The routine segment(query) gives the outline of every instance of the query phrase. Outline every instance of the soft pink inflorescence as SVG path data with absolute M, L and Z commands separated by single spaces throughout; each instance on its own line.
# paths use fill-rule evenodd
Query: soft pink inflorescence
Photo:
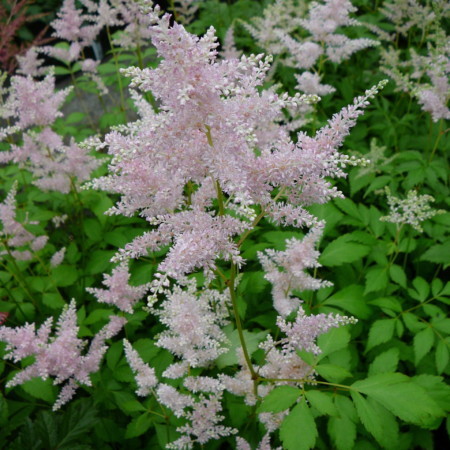
M 286 251 L 277 251 L 269 249 L 264 252 L 258 252 L 258 256 L 263 268 L 266 273 L 265 278 L 273 284 L 272 293 L 274 303 L 274 307 L 280 315 L 284 317 L 288 315 L 300 306 L 300 299 L 291 296 L 293 290 L 316 290 L 326 286 L 330 286 L 329 282 L 314 278 L 305 271 L 308 269 L 320 267 L 318 262 L 319 252 L 314 248 L 321 237 L 323 230 L 323 226 L 316 226 L 301 240 L 293 238 L 286 241 Z
M 138 286 L 131 286 L 129 283 L 130 274 L 126 263 L 123 263 L 114 268 L 111 275 L 105 274 L 103 283 L 108 289 L 92 288 L 87 288 L 87 291 L 95 296 L 99 302 L 113 305 L 125 312 L 132 313 L 133 311 L 133 307 L 144 295 L 150 288 L 150 283 Z
M 54 383 L 59 384 L 67 382 L 63 387 L 53 409 L 57 410 L 72 397 L 77 387 L 77 383 L 91 385 L 89 374 L 95 372 L 99 369 L 100 362 L 107 349 L 105 341 L 118 333 L 127 321 L 123 318 L 111 316 L 109 323 L 99 331 L 93 339 L 87 352 L 82 354 L 86 343 L 77 337 L 78 331 L 75 300 L 69 306 L 64 309 L 57 323 L 55 336 L 51 338 L 52 324 L 52 318 L 47 319 L 37 331 L 34 324 L 27 324 L 21 327 L 9 328 L 4 326 L 0 327 L 0 341 L 6 342 L 8 352 L 5 357 L 16 362 L 33 355 L 35 362 L 16 374 L 7 384 L 8 387 L 19 385 L 35 377 L 47 378 L 54 377 Z
M 159 335 L 156 345 L 166 349 L 182 360 L 182 364 L 176 372 L 177 377 L 181 376 L 187 371 L 188 367 L 205 367 L 215 360 L 219 355 L 227 351 L 225 345 L 228 340 L 220 327 L 227 323 L 228 312 L 226 308 L 228 297 L 214 290 L 205 290 L 199 294 L 196 293 L 195 283 L 190 282 L 186 290 L 176 285 L 163 302 L 160 309 L 153 311 L 159 316 L 160 321 L 168 328 Z M 170 374 L 173 369 L 169 368 L 165 371 Z
M 283 108 L 297 107 L 306 101 L 304 97 L 280 95 L 271 90 L 259 91 L 269 68 L 269 59 L 254 55 L 228 60 L 218 60 L 216 48 L 218 44 L 212 28 L 201 38 L 191 35 L 179 24 L 170 25 L 169 16 L 159 17 L 155 11 L 148 15 L 153 24 L 150 28 L 152 40 L 162 60 L 156 69 L 125 68 L 124 73 L 132 78 L 131 86 L 144 91 L 151 90 L 160 105 L 158 112 L 142 107 L 143 99 L 139 99 L 140 120 L 107 135 L 105 141 L 112 159 L 109 167 L 110 175 L 94 180 L 91 186 L 120 194 L 122 199 L 108 212 L 112 214 L 132 215 L 138 212 L 157 228 L 137 238 L 117 255 L 116 260 L 142 256 L 172 243 L 172 247 L 159 269 L 171 277 L 180 280 L 188 273 L 199 268 L 211 273 L 218 258 L 229 260 L 240 266 L 242 260 L 233 238 L 251 227 L 253 205 L 261 205 L 269 217 L 277 223 L 299 226 L 314 224 L 315 219 L 304 207 L 313 203 L 322 203 L 341 194 L 326 178 L 344 176 L 343 168 L 352 161 L 336 151 L 378 87 L 371 89 L 334 117 L 314 138 L 299 133 L 298 144 L 291 141 L 288 128 L 279 124 L 283 119 Z M 222 195 L 223 209 L 217 212 L 214 203 Z M 276 188 L 285 200 L 278 201 L 272 197 Z
M 123 340 L 126 358 L 132 370 L 135 375 L 135 378 L 138 388 L 136 391 L 137 395 L 142 396 L 147 396 L 151 391 L 158 383 L 158 380 L 155 374 L 154 369 L 144 362 L 141 358 L 136 350 L 134 350 L 130 343 L 125 339 Z
M 41 250 L 46 244 L 48 240 L 48 236 L 36 236 L 25 228 L 28 221 L 24 223 L 19 222 L 16 217 L 17 212 L 16 207 L 17 181 L 11 189 L 4 201 L 0 205 L 0 221 L 2 225 L 2 230 L 0 230 L 0 236 L 2 240 L 2 244 L 0 244 L 0 258 L 4 255 L 8 254 L 18 260 L 31 260 L 33 256 L 30 250 L 34 252 Z

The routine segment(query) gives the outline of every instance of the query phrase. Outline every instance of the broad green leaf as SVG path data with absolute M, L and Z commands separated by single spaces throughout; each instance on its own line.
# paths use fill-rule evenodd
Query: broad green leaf
M 317 428 L 310 409 L 307 405 L 305 400 L 303 400 L 298 404 L 297 404 L 283 421 L 280 428 L 280 438 L 283 444 L 283 448 L 287 450 L 308 450 L 314 448 L 315 443 L 318 436 Z
M 427 325 L 421 321 L 419 319 L 415 314 L 408 312 L 402 313 L 402 317 L 406 327 L 413 333 L 416 333 L 423 329 L 427 327 Z
M 403 287 L 406 287 L 407 283 L 407 278 L 405 272 L 401 266 L 394 264 L 390 267 L 389 272 L 391 280 Z
M 412 382 L 410 378 L 405 375 L 398 373 L 388 373 L 375 375 L 363 380 L 353 383 L 352 388 L 367 395 L 377 401 L 392 413 L 403 420 L 426 428 L 432 424 L 434 420 L 445 415 L 444 411 L 437 404 L 426 392 L 421 386 Z
M 326 333 L 318 337 L 317 342 L 318 346 L 320 347 L 321 351 L 317 358 L 318 361 L 331 354 L 348 346 L 351 337 L 349 332 L 346 327 L 340 327 L 338 328 L 332 328 Z
M 443 244 L 438 244 L 431 247 L 421 256 L 420 260 L 428 261 L 439 264 L 443 264 L 446 266 L 450 264 L 450 241 L 448 241 Z
M 416 277 L 413 281 L 412 283 L 418 294 L 419 298 L 419 300 L 423 302 L 424 301 L 426 300 L 428 296 L 430 291 L 430 287 L 428 283 L 421 277 Z
M 353 448 L 355 443 L 356 437 L 356 425 L 349 417 L 345 415 L 341 415 L 341 417 L 330 417 L 328 423 L 328 432 L 331 438 L 334 445 L 333 448 L 336 448 L 338 450 L 348 450 Z
M 0 427 L 1 427 L 7 423 L 9 414 L 8 402 L 7 402 L 2 393 L 0 393 Z
M 350 285 L 332 295 L 326 299 L 323 305 L 330 305 L 338 307 L 361 319 L 367 319 L 371 313 L 371 308 L 366 305 L 363 296 L 364 287 L 359 285 Z
M 27 381 L 21 385 L 21 388 L 30 395 L 36 398 L 44 400 L 50 403 L 55 402 L 56 398 L 56 388 L 53 384 L 51 379 L 49 378 L 45 380 L 41 378 L 34 378 L 28 381 Z
M 413 345 L 415 357 L 415 365 L 417 366 L 422 359 L 431 349 L 434 343 L 435 339 L 434 333 L 431 327 L 427 327 L 421 331 L 414 336 Z
M 346 235 L 343 235 L 326 246 L 319 259 L 320 264 L 329 267 L 339 266 L 345 263 L 350 263 L 358 260 L 367 255 L 370 251 L 370 247 L 358 243 L 350 242 L 346 239 Z
M 333 402 L 333 394 L 324 392 L 314 389 L 305 392 L 305 395 L 311 406 L 318 410 L 321 415 L 338 416 L 338 412 Z
M 130 439 L 139 436 L 143 434 L 149 429 L 152 424 L 153 420 L 150 414 L 146 413 L 138 416 L 131 421 L 128 425 L 125 434 L 125 439 Z
M 279 386 L 271 391 L 263 400 L 261 404 L 258 409 L 258 412 L 271 412 L 276 413 L 284 411 L 292 406 L 297 400 L 300 397 L 301 393 L 300 389 L 290 386 Z
M 377 402 L 369 398 L 365 399 L 362 395 L 355 391 L 351 391 L 351 395 L 355 405 L 359 418 L 364 426 L 374 437 L 382 447 L 395 449 L 398 438 L 398 425 L 393 415 Z
M 106 356 L 106 360 L 108 368 L 112 370 L 116 367 L 123 353 L 123 344 L 121 340 L 120 342 L 116 342 L 111 345 L 108 350 Z
M 52 309 L 54 309 L 61 310 L 66 304 L 66 303 L 62 297 L 59 292 L 55 292 L 51 293 L 44 293 L 42 296 L 42 300 L 45 305 Z
M 368 375 L 370 376 L 382 373 L 390 373 L 394 372 L 397 368 L 399 359 L 399 348 L 392 348 L 377 356 L 370 365 Z
M 370 350 L 374 347 L 390 340 L 393 336 L 395 328 L 396 319 L 382 319 L 374 322 L 371 327 L 369 333 L 367 342 L 366 351 Z
M 442 376 L 437 376 L 426 374 L 421 374 L 413 378 L 414 382 L 424 388 L 429 396 L 444 410 L 448 412 L 450 411 L 450 387 Z
M 365 295 L 372 292 L 376 292 L 385 289 L 388 283 L 388 277 L 386 268 L 381 266 L 375 266 L 367 271 L 366 276 L 366 285 L 364 293 Z
M 438 374 L 441 374 L 446 368 L 449 362 L 449 347 L 450 343 L 448 338 L 445 340 L 440 339 L 436 347 L 436 356 L 435 354 L 436 361 L 436 365 Z
M 62 287 L 70 286 L 75 283 L 78 277 L 77 269 L 73 266 L 68 265 L 62 264 L 52 269 L 52 276 L 57 286 Z
M 315 367 L 315 369 L 319 375 L 328 381 L 333 382 L 339 383 L 348 378 L 352 378 L 352 374 L 346 369 L 342 367 L 331 364 L 322 364 Z

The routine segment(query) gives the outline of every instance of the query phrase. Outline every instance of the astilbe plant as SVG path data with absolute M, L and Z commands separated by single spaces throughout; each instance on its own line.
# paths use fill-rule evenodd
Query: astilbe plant
M 225 390 L 244 397 L 250 405 L 268 393 L 276 382 L 302 385 L 315 380 L 313 371 L 297 354 L 298 350 L 321 352 L 315 343 L 317 337 L 332 328 L 351 323 L 354 319 L 330 314 L 308 316 L 291 295 L 292 289 L 316 289 L 325 284 L 303 273 L 304 269 L 317 266 L 317 253 L 313 247 L 320 235 L 320 223 L 304 208 L 343 195 L 330 183 L 329 178 L 344 176 L 345 166 L 356 162 L 337 150 L 379 86 L 371 89 L 337 114 L 312 138 L 301 132 L 294 144 L 283 121 L 283 108 L 303 105 L 309 97 L 279 95 L 273 90 L 260 90 L 269 66 L 269 59 L 260 55 L 228 60 L 217 60 L 217 42 L 212 28 L 200 39 L 191 35 L 179 24 L 170 25 L 170 16 L 160 18 L 157 9 L 150 11 L 152 40 L 162 61 L 156 70 L 129 68 L 123 72 L 132 79 L 131 86 L 144 92 L 151 90 L 159 104 L 156 112 L 145 105 L 136 93 L 141 119 L 108 134 L 105 139 L 111 159 L 109 167 L 110 175 L 94 180 L 90 186 L 121 194 L 121 199 L 108 213 L 131 216 L 139 212 L 153 228 L 124 247 L 113 259 L 121 264 L 171 245 L 150 287 L 149 308 L 167 328 L 158 337 L 157 344 L 173 353 L 177 359 L 162 375 L 168 378 L 181 378 L 193 368 L 208 368 L 221 353 L 227 351 L 227 338 L 221 329 L 227 321 L 227 309 L 232 311 L 242 348 L 239 354 L 241 369 L 233 375 L 222 373 L 219 377 L 189 376 L 184 381 L 185 394 L 159 380 L 157 387 L 153 372 L 139 361 L 126 342 L 127 356 L 137 377 L 139 395 L 155 387 L 157 401 L 188 422 L 177 429 L 183 436 L 171 445 L 177 449 L 236 433 L 233 429 L 220 425 L 221 398 Z M 276 342 L 269 336 L 261 345 L 267 360 L 258 367 L 252 360 L 246 344 L 236 302 L 238 271 L 245 263 L 240 253 L 241 244 L 265 216 L 279 225 L 314 226 L 312 233 L 304 242 L 290 242 L 284 255 L 268 253 L 281 271 L 265 256 L 260 256 L 275 290 L 283 293 L 285 306 L 274 304 L 280 315 L 278 325 L 286 337 Z M 206 284 L 199 292 L 187 275 L 203 269 Z M 260 418 L 270 431 L 275 431 L 281 420 L 265 415 Z M 294 313 L 294 323 L 285 322 L 289 313 Z M 223 269 L 228 260 L 229 269 Z
M 251 23 L 242 23 L 256 40 L 258 45 L 266 51 L 274 55 L 285 65 L 304 71 L 300 74 L 295 75 L 298 83 L 297 89 L 307 94 L 325 95 L 334 92 L 335 88 L 326 84 L 321 84 L 321 72 L 325 61 L 339 63 L 349 58 L 353 53 L 379 44 L 376 40 L 365 38 L 351 39 L 341 32 L 342 29 L 365 25 L 349 15 L 357 10 L 349 0 L 326 0 L 319 2 L 308 2 L 292 0 L 279 0 L 265 8 L 263 17 L 254 18 Z

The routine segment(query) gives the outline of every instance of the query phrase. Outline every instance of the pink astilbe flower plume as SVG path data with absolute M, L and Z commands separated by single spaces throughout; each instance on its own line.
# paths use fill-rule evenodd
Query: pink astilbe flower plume
M 105 274 L 103 284 L 109 289 L 87 288 L 88 292 L 96 296 L 97 300 L 101 303 L 105 303 L 114 305 L 122 311 L 132 313 L 134 304 L 143 297 L 150 287 L 150 283 L 138 286 L 133 286 L 129 285 L 129 280 L 130 276 L 127 265 L 123 263 L 114 268 L 111 275 Z
M 36 252 L 42 249 L 46 244 L 48 240 L 48 236 L 42 235 L 37 237 L 31 232 L 26 229 L 24 225 L 31 222 L 27 220 L 23 223 L 18 221 L 16 215 L 17 214 L 16 207 L 17 182 L 15 182 L 5 199 L 0 205 L 0 221 L 2 225 L 0 232 L 0 258 L 5 255 L 9 255 L 18 260 L 29 260 L 33 258 L 31 251 Z
M 260 90 L 270 66 L 270 59 L 259 55 L 243 56 L 239 59 L 217 60 L 217 41 L 212 28 L 201 38 L 191 35 L 179 24 L 170 25 L 169 15 L 159 17 L 158 11 L 150 11 L 149 18 L 153 24 L 150 28 L 152 40 L 162 60 L 156 69 L 125 68 L 124 73 L 132 78 L 131 86 L 142 91 L 151 90 L 160 105 L 158 113 L 142 106 L 143 99 L 136 96 L 141 119 L 107 135 L 105 141 L 112 159 L 109 167 L 110 175 L 94 180 L 91 186 L 120 194 L 121 198 L 109 214 L 133 215 L 138 212 L 157 228 L 137 238 L 118 253 L 116 261 L 143 256 L 172 243 L 172 248 L 158 269 L 171 277 L 181 281 L 185 275 L 197 269 L 211 273 L 218 258 L 230 260 L 239 265 L 243 263 L 233 238 L 251 227 L 256 205 L 261 205 L 268 216 L 277 223 L 299 226 L 312 225 L 315 219 L 303 206 L 323 202 L 341 195 L 326 178 L 344 176 L 344 167 L 355 162 L 336 151 L 381 84 L 355 100 L 354 104 L 342 110 L 313 138 L 300 133 L 297 145 L 290 140 L 288 128 L 281 125 L 284 108 L 295 108 L 310 101 L 311 97 L 280 95 L 272 90 Z M 273 191 L 277 189 L 279 193 L 275 200 Z
M 34 324 L 27 324 L 21 327 L 9 328 L 4 326 L 0 326 L 0 341 L 6 342 L 7 353 L 5 358 L 17 362 L 26 357 L 34 356 L 35 362 L 16 374 L 7 384 L 8 388 L 19 385 L 35 377 L 47 378 L 54 377 L 54 383 L 59 384 L 67 382 L 63 387 L 53 409 L 58 409 L 72 397 L 77 387 L 77 383 L 91 385 L 89 374 L 98 370 L 100 362 L 107 349 L 105 341 L 118 333 L 127 321 L 123 318 L 111 316 L 110 321 L 93 339 L 87 352 L 82 354 L 86 342 L 77 337 L 78 331 L 75 300 L 70 303 L 63 311 L 57 322 L 55 336 L 51 338 L 52 324 L 52 318 L 47 319 L 37 331 Z
M 190 367 L 205 367 L 215 360 L 218 356 L 228 351 L 225 345 L 228 341 L 221 327 L 227 323 L 228 312 L 226 308 L 228 297 L 214 290 L 206 290 L 197 295 L 195 282 L 189 282 L 186 289 L 176 286 L 163 302 L 160 309 L 153 310 L 159 317 L 161 322 L 169 328 L 159 335 L 156 345 L 166 349 L 182 360 L 181 366 L 171 367 L 167 370 L 167 376 L 174 372 L 178 378 Z
M 138 396 L 147 396 L 151 391 L 158 383 L 158 381 L 153 368 L 149 366 L 142 360 L 137 351 L 133 349 L 130 343 L 125 339 L 123 340 L 126 358 L 132 370 L 135 375 L 135 378 L 138 388 L 136 392 Z

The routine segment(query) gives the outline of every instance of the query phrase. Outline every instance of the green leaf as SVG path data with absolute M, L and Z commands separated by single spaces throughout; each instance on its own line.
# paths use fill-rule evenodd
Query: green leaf
M 365 399 L 362 395 L 355 391 L 351 391 L 351 395 L 355 405 L 359 418 L 364 426 L 374 437 L 381 446 L 385 448 L 395 448 L 398 438 L 398 426 L 393 415 L 391 414 L 377 402 L 371 399 Z
M 445 413 L 431 397 L 426 392 L 421 386 L 412 382 L 410 378 L 405 375 L 398 373 L 387 373 L 372 376 L 364 380 L 355 382 L 351 387 L 359 392 L 367 395 L 377 401 L 392 413 L 403 420 L 426 428 L 433 424 L 434 420 L 445 415 Z
M 305 400 L 303 400 L 298 404 L 296 405 L 285 419 L 284 419 L 280 428 L 280 438 L 283 444 L 283 448 L 287 450 L 306 450 L 311 449 L 314 447 L 318 434 L 316 425 L 310 409 L 307 405 Z
M 399 359 L 399 348 L 392 348 L 377 356 L 370 365 L 368 375 L 370 376 L 382 373 L 390 373 L 394 372 L 397 368 Z
M 371 292 L 379 291 L 385 289 L 388 283 L 388 277 L 387 272 L 385 267 L 379 266 L 375 266 L 367 271 L 366 276 L 366 287 L 364 293 L 365 295 Z
M 418 300 L 422 302 L 426 300 L 428 296 L 430 291 L 430 287 L 428 283 L 422 278 L 420 277 L 416 277 L 413 281 L 412 283 L 417 292 L 418 296 Z
M 44 400 L 52 404 L 56 399 L 56 389 L 53 384 L 51 379 L 44 380 L 41 378 L 34 378 L 26 382 L 21 385 L 21 388 L 30 395 L 36 398 Z
M 371 308 L 364 302 L 363 295 L 364 287 L 359 285 L 350 285 L 332 295 L 326 299 L 323 305 L 330 305 L 338 307 L 361 319 L 366 319 L 370 317 L 371 313 Z
M 77 269 L 73 266 L 62 264 L 52 269 L 52 276 L 56 285 L 60 287 L 64 287 L 73 285 L 78 278 L 78 274 Z
M 436 356 L 435 354 L 436 361 L 436 365 L 438 374 L 441 374 L 446 368 L 449 362 L 449 340 L 448 338 L 445 340 L 440 339 L 436 347 Z
M 129 439 L 140 436 L 146 432 L 151 426 L 153 421 L 151 416 L 147 413 L 143 413 L 145 414 L 140 415 L 132 420 L 128 425 L 125 434 L 125 439 Z
M 396 319 L 382 319 L 374 322 L 371 327 L 369 333 L 367 342 L 366 351 L 370 350 L 374 347 L 381 344 L 386 342 L 392 339 L 394 332 Z
M 345 263 L 350 263 L 358 260 L 367 255 L 370 251 L 370 247 L 357 243 L 349 242 L 347 236 L 343 235 L 326 246 L 319 259 L 320 264 L 329 267 L 339 266 Z
M 420 260 L 428 261 L 439 264 L 443 264 L 446 266 L 450 264 L 450 241 L 448 241 L 443 244 L 439 244 L 432 246 L 421 256 Z
M 318 410 L 321 415 L 338 416 L 338 412 L 333 402 L 333 393 L 327 393 L 317 390 L 309 390 L 305 392 L 306 398 L 313 407 Z
M 431 327 L 427 327 L 421 331 L 414 336 L 413 345 L 415 357 L 415 365 L 417 366 L 422 359 L 431 349 L 433 345 L 435 340 L 434 333 Z
M 353 448 L 355 443 L 356 437 L 356 426 L 354 422 L 347 416 L 341 414 L 341 417 L 330 417 L 328 424 L 328 432 L 334 444 L 334 447 L 338 450 L 348 450 Z
M 62 419 L 58 426 L 59 441 L 55 448 L 61 449 L 72 450 L 76 446 L 73 444 L 78 444 L 81 437 L 86 435 L 98 422 L 97 413 L 92 403 L 90 400 L 83 399 L 70 404 L 66 410 Z
M 389 272 L 391 280 L 403 287 L 406 287 L 407 283 L 407 278 L 405 273 L 402 267 L 398 265 L 394 264 L 390 266 Z
M 59 293 L 60 292 L 56 292 L 52 293 L 44 293 L 42 296 L 42 300 L 45 305 L 52 309 L 56 309 L 59 310 L 63 308 L 66 304 L 66 303 L 62 297 Z
M 446 382 L 446 381 L 443 377 L 426 374 L 422 374 L 414 377 L 413 380 L 414 382 L 424 388 L 429 396 L 444 410 L 448 412 L 450 411 L 450 386 Z
M 331 354 L 337 351 L 347 347 L 351 337 L 349 332 L 346 327 L 341 327 L 337 328 L 332 328 L 326 333 L 318 337 L 317 343 L 321 350 L 321 352 L 318 356 L 317 360 L 319 361 Z
M 352 374 L 349 371 L 342 367 L 336 365 L 330 364 L 322 364 L 315 367 L 315 369 L 319 375 L 328 381 L 333 382 L 339 383 L 348 378 L 352 378 Z
M 263 400 L 261 404 L 258 409 L 258 413 L 263 412 L 271 412 L 276 413 L 284 411 L 292 406 L 297 400 L 301 396 L 301 391 L 297 388 L 290 386 L 281 386 L 272 390 Z

